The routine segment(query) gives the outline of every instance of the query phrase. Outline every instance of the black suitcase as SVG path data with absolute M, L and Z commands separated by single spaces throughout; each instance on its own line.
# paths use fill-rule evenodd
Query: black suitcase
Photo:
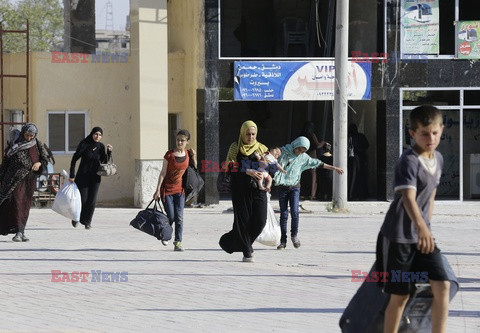
M 342 315 L 339 324 L 343 333 L 379 333 L 383 332 L 384 316 L 385 309 L 389 300 L 389 295 L 384 293 L 376 282 L 366 282 L 365 280 L 355 294 Z M 414 284 L 400 323 L 399 332 L 405 333 L 416 332 L 431 332 L 431 315 L 432 293 L 429 283 L 417 283 Z M 445 256 L 442 255 L 446 271 L 450 281 L 450 299 L 451 301 L 459 289 L 459 283 L 454 273 Z M 369 273 L 369 277 L 375 269 L 375 263 Z
M 142 231 L 157 238 L 158 240 L 167 241 L 171 239 L 173 231 L 172 227 L 169 222 L 167 215 L 163 212 L 160 203 L 158 207 L 157 206 L 157 202 L 153 199 L 146 208 L 145 210 L 140 211 L 134 219 L 130 223 L 130 225 L 137 229 Z M 154 203 L 153 207 L 151 208 L 152 203 Z M 158 208 L 159 206 L 160 210 Z

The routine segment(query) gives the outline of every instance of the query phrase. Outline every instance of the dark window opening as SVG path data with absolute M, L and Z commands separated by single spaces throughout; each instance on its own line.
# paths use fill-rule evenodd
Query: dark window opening
M 455 54 L 455 28 L 454 24 L 455 18 L 455 0 L 443 0 L 439 2 L 439 50 L 440 54 L 444 54 L 451 55 Z
M 294 57 L 333 57 L 335 41 L 335 0 L 241 0 L 220 0 L 220 35 L 220 57 L 250 57 L 254 58 L 273 57 L 285 58 Z M 384 51 L 383 40 L 384 26 L 383 4 L 373 0 L 367 0 L 360 3 L 350 3 L 349 26 L 349 56 L 355 51 L 364 54 L 380 53 Z
M 464 93 L 464 105 L 480 105 L 480 90 L 465 90 Z
M 459 3 L 459 19 L 460 21 L 471 20 L 480 20 L 480 12 L 478 8 L 479 4 L 478 5 L 478 0 L 460 0 Z

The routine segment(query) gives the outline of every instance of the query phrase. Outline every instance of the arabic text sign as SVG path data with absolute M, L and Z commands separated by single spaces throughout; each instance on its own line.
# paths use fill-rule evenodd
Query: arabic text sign
M 293 61 L 277 62 L 261 61 L 249 62 L 237 61 L 234 65 L 234 100 L 333 100 L 335 85 L 335 66 L 334 61 L 319 61 L 309 62 Z M 371 62 L 349 62 L 348 67 L 347 97 L 352 100 L 370 100 L 371 84 Z
M 480 59 L 480 42 L 478 38 L 480 33 L 480 21 L 457 21 L 456 24 L 456 52 L 457 58 L 462 59 Z
M 402 0 L 401 11 L 401 18 L 402 40 L 401 48 L 403 54 L 439 54 L 439 0 Z

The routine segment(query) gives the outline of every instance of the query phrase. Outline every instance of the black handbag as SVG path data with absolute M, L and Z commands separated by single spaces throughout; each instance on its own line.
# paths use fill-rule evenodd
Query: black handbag
M 156 202 L 158 201 L 152 200 L 146 208 L 138 213 L 136 217 L 130 222 L 130 225 L 137 229 L 155 237 L 159 240 L 166 241 L 170 240 L 172 237 L 173 229 L 169 222 L 167 215 L 163 211 L 160 204 Z M 153 207 L 151 208 L 152 203 L 154 203 Z
M 204 181 L 196 168 L 192 166 L 188 166 L 183 176 L 182 183 L 183 188 L 185 192 L 185 202 L 189 201 L 200 192 L 204 185 Z
M 228 171 L 221 171 L 218 176 L 217 181 L 217 191 L 220 193 L 231 193 L 232 180 L 232 176 L 230 172 Z

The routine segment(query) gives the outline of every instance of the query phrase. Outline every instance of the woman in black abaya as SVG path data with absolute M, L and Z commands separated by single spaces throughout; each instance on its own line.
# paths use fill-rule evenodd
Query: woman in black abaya
M 238 141 L 231 144 L 227 157 L 226 162 L 231 163 L 238 163 L 236 170 L 231 170 L 232 180 L 232 200 L 234 212 L 234 220 L 232 230 L 221 237 L 219 243 L 222 249 L 228 253 L 239 252 L 243 252 L 243 262 L 253 262 L 253 249 L 252 245 L 265 226 L 267 214 L 267 201 L 266 192 L 258 189 L 257 180 L 262 178 L 262 173 L 256 170 L 254 163 L 258 163 L 254 153 L 256 152 L 262 155 L 267 151 L 267 147 L 260 143 L 256 140 L 257 132 L 257 125 L 252 121 L 247 121 L 242 124 Z
M 100 141 L 103 136 L 103 130 L 99 127 L 94 127 L 89 135 L 79 143 L 75 153 L 72 158 L 70 169 L 70 182 L 75 181 L 81 194 L 82 208 L 80 217 L 80 221 L 71 221 L 74 228 L 78 226 L 78 222 L 85 226 L 85 229 L 90 229 L 92 219 L 96 204 L 97 196 L 101 181 L 101 176 L 97 175 L 100 163 L 106 163 L 112 152 L 113 148 L 110 144 L 107 144 L 107 153 L 104 145 Z M 76 175 L 75 168 L 76 163 L 81 157 L 81 161 Z

